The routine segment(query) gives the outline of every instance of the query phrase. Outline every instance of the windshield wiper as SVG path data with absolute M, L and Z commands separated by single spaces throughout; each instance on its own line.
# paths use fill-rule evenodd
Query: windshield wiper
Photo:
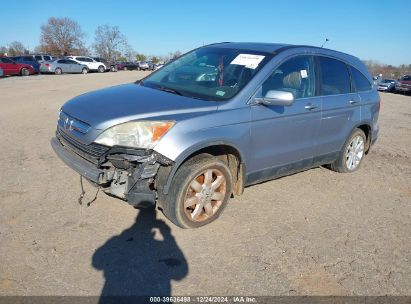
M 182 93 L 174 89 L 168 88 L 163 86 L 159 86 L 158 89 L 162 91 L 168 92 L 174 94 L 182 96 L 185 96 Z

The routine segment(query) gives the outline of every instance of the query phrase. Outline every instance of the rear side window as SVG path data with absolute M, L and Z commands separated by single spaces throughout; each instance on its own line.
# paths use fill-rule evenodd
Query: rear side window
M 321 72 L 320 81 L 320 95 L 333 95 L 350 93 L 351 89 L 350 78 L 349 72 L 347 66 L 344 62 L 330 58 L 326 57 L 318 57 Z
M 26 61 L 35 61 L 32 59 L 34 58 L 30 56 L 26 56 L 22 58 Z
M 61 64 L 66 64 L 67 63 L 66 60 L 63 59 L 56 61 Z
M 367 91 L 371 89 L 371 85 L 367 78 L 359 71 L 355 68 L 354 67 L 350 67 L 351 71 L 351 73 L 354 84 L 355 87 L 357 92 Z

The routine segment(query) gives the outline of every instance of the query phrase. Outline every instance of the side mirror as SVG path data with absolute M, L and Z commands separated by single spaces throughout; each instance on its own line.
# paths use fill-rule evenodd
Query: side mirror
M 273 90 L 269 90 L 264 97 L 260 98 L 255 98 L 255 103 L 260 104 L 271 106 L 290 106 L 294 101 L 294 95 L 290 92 Z

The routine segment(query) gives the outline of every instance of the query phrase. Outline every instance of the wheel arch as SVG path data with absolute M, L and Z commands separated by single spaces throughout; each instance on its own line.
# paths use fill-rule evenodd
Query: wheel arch
M 167 170 L 167 167 L 160 167 L 159 174 L 161 181 L 163 185 L 161 190 L 163 194 L 167 194 L 174 176 L 179 168 L 187 161 L 193 157 L 200 154 L 209 154 L 219 158 L 223 161 L 226 162 L 229 167 L 233 177 L 233 192 L 237 195 L 241 195 L 244 189 L 245 175 L 245 170 L 244 157 L 240 150 L 234 144 L 224 141 L 216 141 L 214 142 L 210 142 L 198 144 L 189 148 L 181 153 L 177 158 L 173 166 Z
M 366 136 L 366 142 L 365 149 L 365 153 L 368 154 L 371 144 L 371 138 L 372 134 L 371 129 L 371 125 L 367 122 L 363 122 L 356 125 L 356 127 L 352 129 L 350 135 L 355 129 L 359 129 L 363 131 Z

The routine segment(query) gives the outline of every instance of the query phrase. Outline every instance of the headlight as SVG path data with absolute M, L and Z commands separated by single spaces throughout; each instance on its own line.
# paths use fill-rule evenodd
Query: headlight
M 153 148 L 157 143 L 168 131 L 176 123 L 173 121 L 136 121 L 134 122 L 129 122 L 114 126 L 106 130 L 101 134 L 99 135 L 95 141 L 96 143 L 108 146 L 114 146 L 116 145 L 137 148 Z

